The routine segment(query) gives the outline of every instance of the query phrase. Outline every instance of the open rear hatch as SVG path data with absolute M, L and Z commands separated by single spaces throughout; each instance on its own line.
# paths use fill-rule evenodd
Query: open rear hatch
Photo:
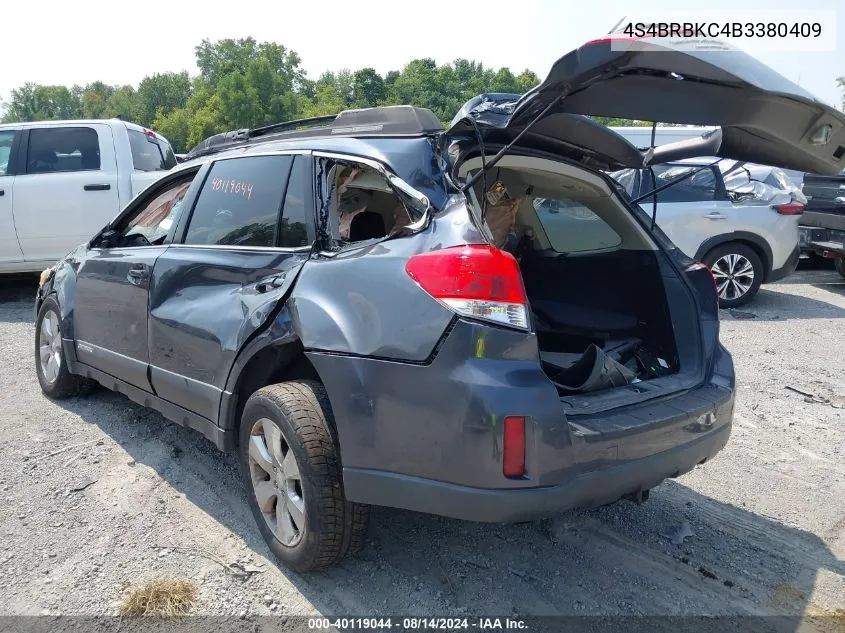
M 499 94 L 480 95 L 467 102 L 453 119 L 446 137 L 464 137 L 476 134 L 470 117 L 487 142 L 508 142 L 530 125 L 531 129 L 520 144 L 551 147 L 563 145 L 582 150 L 583 158 L 603 168 L 642 167 L 650 164 L 703 155 L 712 155 L 819 174 L 836 174 L 842 169 L 845 156 L 845 116 L 749 55 L 725 44 L 723 51 L 679 45 L 665 38 L 635 40 L 610 37 L 589 42 L 557 60 L 545 81 L 525 95 Z M 615 117 L 649 121 L 719 126 L 722 134 L 719 146 L 685 142 L 664 145 L 654 151 L 640 151 L 617 134 L 582 115 Z
M 613 187 L 587 171 L 554 185 L 530 161 L 550 154 L 575 160 L 592 169 L 636 168 L 703 155 L 753 162 L 818 173 L 838 173 L 845 150 L 845 117 L 748 55 L 735 49 L 715 50 L 682 49 L 665 40 L 605 39 L 592 41 L 558 60 L 544 82 L 525 95 L 485 94 L 466 102 L 444 135 L 457 177 L 479 210 L 484 180 L 532 202 L 533 208 L 518 201 L 514 227 L 524 218 L 532 225 L 515 238 L 516 249 L 496 243 L 519 259 L 543 367 L 570 413 L 585 415 L 689 389 L 702 382 L 712 361 L 718 337 L 716 298 L 708 272 L 669 264 L 667 253 L 640 240 L 630 226 L 634 213 L 629 204 L 608 195 Z M 701 139 L 669 144 L 643 151 L 585 114 L 719 127 Z M 590 251 L 579 251 L 591 233 L 599 240 Z M 598 220 L 604 220 L 613 231 L 602 239 Z M 486 164 L 489 179 L 480 180 L 482 163 Z

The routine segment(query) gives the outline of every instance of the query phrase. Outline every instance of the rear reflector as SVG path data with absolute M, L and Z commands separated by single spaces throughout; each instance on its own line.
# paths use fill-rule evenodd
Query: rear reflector
M 803 214 L 804 205 L 796 202 L 774 205 L 774 207 L 778 213 L 784 215 L 799 215 Z
M 505 417 L 504 422 L 503 457 L 503 474 L 508 477 L 521 477 L 525 475 L 525 417 Z
M 448 308 L 463 316 L 494 322 L 503 325 L 524 329 L 528 329 L 526 296 L 519 267 L 512 255 L 487 244 L 473 244 L 433 251 L 413 256 L 406 263 L 406 272 L 421 288 Z

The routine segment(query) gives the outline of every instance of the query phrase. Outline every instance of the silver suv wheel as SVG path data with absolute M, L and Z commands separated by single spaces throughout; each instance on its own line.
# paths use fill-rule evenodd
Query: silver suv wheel
M 49 384 L 54 384 L 59 376 L 62 361 L 61 334 L 59 328 L 59 317 L 54 311 L 50 310 L 44 314 L 38 333 L 39 355 L 39 362 L 44 380 Z
M 739 300 L 747 294 L 754 284 L 755 275 L 753 264 L 741 254 L 731 253 L 724 255 L 715 261 L 712 267 L 712 273 L 715 278 L 720 299 L 727 300 Z
M 286 546 L 293 547 L 301 540 L 305 530 L 305 503 L 299 465 L 287 439 L 277 424 L 267 418 L 261 418 L 255 422 L 251 430 L 248 452 L 251 480 L 256 500 L 267 525 L 279 541 Z

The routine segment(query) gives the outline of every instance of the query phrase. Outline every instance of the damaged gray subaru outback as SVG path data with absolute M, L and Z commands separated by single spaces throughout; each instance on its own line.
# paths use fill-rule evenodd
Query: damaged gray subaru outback
M 731 356 L 719 343 L 717 297 L 709 270 L 681 254 L 606 172 L 705 154 L 817 173 L 838 173 L 845 153 L 845 117 L 741 51 L 681 50 L 661 40 L 620 41 L 610 37 L 590 42 L 557 61 L 546 80 L 526 95 L 489 94 L 470 99 L 446 130 L 429 110 L 406 106 L 376 108 L 216 135 L 193 149 L 185 161 L 132 200 L 113 221 L 43 274 L 36 301 L 35 360 L 40 388 L 52 399 L 88 393 L 97 383 L 158 411 L 171 421 L 197 430 L 222 450 L 238 452 L 252 512 L 264 538 L 282 563 L 297 572 L 331 566 L 362 546 L 371 504 L 486 522 L 520 521 L 627 498 L 641 503 L 653 487 L 712 458 L 729 440 L 736 384 Z M 587 115 L 719 126 L 703 138 L 641 151 Z

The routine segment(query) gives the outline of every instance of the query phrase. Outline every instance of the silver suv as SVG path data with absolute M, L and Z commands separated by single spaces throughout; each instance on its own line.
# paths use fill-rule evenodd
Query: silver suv
M 747 303 L 754 298 L 761 284 L 782 279 L 794 271 L 799 260 L 798 224 L 806 199 L 781 169 L 714 158 L 695 158 L 653 166 L 653 175 L 648 169 L 616 171 L 613 176 L 649 216 L 655 215 L 657 225 L 683 253 L 710 266 L 717 283 L 721 308 L 736 307 Z M 660 187 L 680 178 L 685 178 L 661 191 Z M 653 197 L 647 194 L 657 188 L 656 210 Z

